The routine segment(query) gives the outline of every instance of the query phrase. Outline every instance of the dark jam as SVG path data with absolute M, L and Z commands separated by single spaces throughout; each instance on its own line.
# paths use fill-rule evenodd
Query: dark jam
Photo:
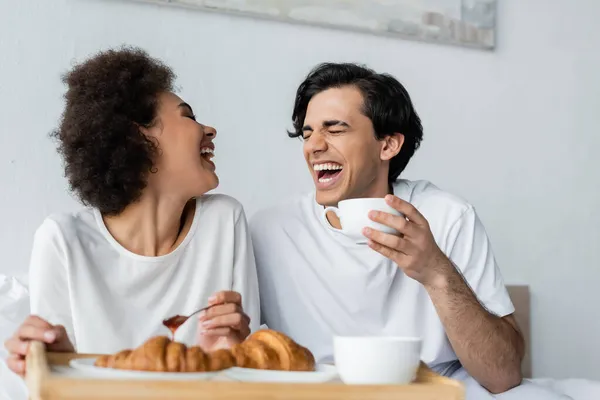
M 172 336 L 171 339 L 174 340 L 174 336 L 177 329 L 184 323 L 185 323 L 188 317 L 179 315 L 176 315 L 176 316 L 163 320 L 163 325 L 167 327 L 171 332 Z

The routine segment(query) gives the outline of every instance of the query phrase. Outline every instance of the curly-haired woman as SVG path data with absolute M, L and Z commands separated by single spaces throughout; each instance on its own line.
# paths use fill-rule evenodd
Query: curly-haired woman
M 174 74 L 167 66 L 137 48 L 126 48 L 101 52 L 74 68 L 63 78 L 68 87 L 65 97 L 66 107 L 55 136 L 70 186 L 86 207 L 74 213 L 55 214 L 48 217 L 35 234 L 30 267 L 31 315 L 5 344 L 10 353 L 8 364 L 13 371 L 24 374 L 24 358 L 30 340 L 43 340 L 50 351 L 74 351 L 90 353 L 110 353 L 137 346 L 152 336 L 167 334 L 162 319 L 179 314 L 186 315 L 211 303 L 211 308 L 196 321 L 189 321 L 177 330 L 176 340 L 213 349 L 243 340 L 259 323 L 258 288 L 253 254 L 243 208 L 236 200 L 223 195 L 205 194 L 219 185 L 212 157 L 216 130 L 197 121 L 191 107 L 173 92 Z

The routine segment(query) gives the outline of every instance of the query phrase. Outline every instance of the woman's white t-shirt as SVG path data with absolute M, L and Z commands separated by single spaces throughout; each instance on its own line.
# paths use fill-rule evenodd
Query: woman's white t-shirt
M 89 208 L 73 213 L 56 214 L 48 217 L 36 231 L 30 265 L 31 312 L 52 323 L 64 325 L 77 351 L 87 353 L 111 353 L 138 346 L 154 335 L 170 335 L 169 330 L 161 324 L 163 319 L 176 315 L 186 315 L 207 305 L 209 297 L 217 291 L 232 290 L 241 293 L 244 311 L 251 317 L 251 331 L 256 330 L 260 324 L 258 287 L 254 258 L 245 214 L 240 203 L 226 195 L 205 195 L 197 199 L 195 214 L 188 234 L 174 251 L 164 256 L 150 257 L 135 254 L 122 247 L 109 233 L 98 210 Z M 192 318 L 179 328 L 175 340 L 191 345 L 195 343 L 197 320 Z

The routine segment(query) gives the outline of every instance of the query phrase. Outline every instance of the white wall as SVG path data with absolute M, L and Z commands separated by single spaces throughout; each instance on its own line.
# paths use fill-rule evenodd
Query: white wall
M 218 126 L 217 161 L 222 184 L 219 189 L 243 201 L 249 213 L 311 188 L 301 156 L 300 143 L 286 138 L 295 87 L 313 65 L 324 60 L 364 62 L 377 69 L 393 73 L 408 86 L 427 129 L 424 143 L 405 176 L 429 179 L 444 188 L 466 197 L 477 207 L 490 233 L 507 282 L 529 284 L 533 292 L 533 355 L 535 376 L 600 378 L 597 362 L 600 358 L 600 256 L 596 246 L 600 245 L 600 158 L 595 155 L 600 145 L 600 29 L 597 23 L 600 7 L 598 0 L 503 0 L 499 10 L 499 47 L 494 53 L 267 22 L 144 5 L 95 0 L 0 0 L 0 187 L 0 250 L 4 255 L 0 273 L 25 273 L 33 230 L 49 212 L 72 209 L 77 205 L 67 193 L 59 159 L 48 136 L 61 112 L 63 87 L 58 77 L 72 62 L 100 49 L 124 43 L 140 45 L 172 65 L 178 74 L 183 96 L 194 106 L 201 120 Z

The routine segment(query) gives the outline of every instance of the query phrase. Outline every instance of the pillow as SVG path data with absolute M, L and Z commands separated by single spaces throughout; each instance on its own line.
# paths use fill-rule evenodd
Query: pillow
M 0 275 L 0 400 L 12 400 L 27 399 L 27 394 L 26 387 L 22 379 L 10 371 L 7 366 L 5 361 L 8 354 L 4 346 L 5 340 L 9 338 L 23 321 L 30 314 L 29 293 L 27 287 L 18 278 Z

